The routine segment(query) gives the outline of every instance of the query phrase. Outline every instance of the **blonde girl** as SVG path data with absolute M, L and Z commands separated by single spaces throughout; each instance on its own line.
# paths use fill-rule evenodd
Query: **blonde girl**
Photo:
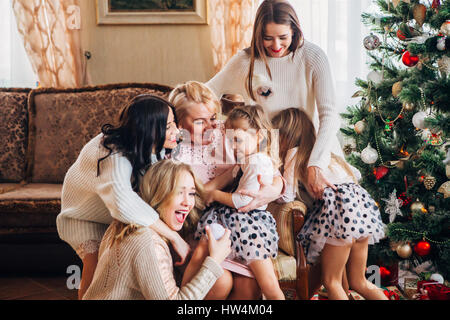
M 220 264 L 229 253 L 230 249 L 229 231 L 226 231 L 223 237 L 217 241 L 210 235 L 208 242 L 209 256 L 206 258 L 199 271 L 190 282 L 180 288 L 176 285 L 173 270 L 172 258 L 168 244 L 168 240 L 149 228 L 131 224 L 126 224 L 115 219 L 107 230 L 100 246 L 98 265 L 92 282 L 83 299 L 112 299 L 116 300 L 133 299 L 167 300 L 171 299 L 203 299 L 215 282 L 224 273 Z M 194 207 L 196 193 L 202 193 L 202 187 L 188 165 L 170 160 L 162 160 L 151 167 L 142 179 L 140 191 L 143 200 L 158 212 L 161 220 L 172 230 L 176 232 L 182 231 L 189 232 L 197 225 L 198 215 Z
M 226 119 L 227 137 L 233 139 L 233 145 L 238 165 L 234 173 L 235 175 L 242 174 L 236 191 L 232 193 L 223 192 L 219 190 L 214 190 L 207 195 L 206 204 L 216 203 L 206 209 L 199 222 L 195 235 L 198 240 L 205 234 L 205 229 L 213 223 L 218 223 L 231 230 L 232 253 L 228 258 L 247 265 L 251 270 L 260 288 L 267 299 L 284 299 L 284 295 L 279 286 L 271 258 L 277 257 L 279 237 L 276 230 L 276 223 L 270 212 L 266 210 L 267 204 L 246 213 L 237 210 L 251 201 L 250 197 L 240 194 L 239 190 L 259 190 L 260 186 L 258 177 L 267 184 L 271 184 L 274 176 L 274 168 L 278 165 L 277 154 L 273 160 L 269 155 L 272 138 L 271 133 L 271 125 L 261 106 L 254 105 L 234 108 Z M 184 282 L 189 279 L 190 274 L 185 274 Z
M 367 259 L 368 245 L 378 242 L 384 235 L 384 228 L 378 208 L 371 196 L 357 183 L 359 172 L 342 158 L 332 153 L 329 165 L 324 172 L 328 180 L 335 185 L 336 190 L 329 187 L 325 188 L 321 198 L 315 201 L 302 229 L 297 237 L 303 246 L 308 262 L 314 264 L 320 261 L 322 270 L 322 281 L 329 294 L 329 299 L 349 299 L 342 285 L 342 281 L 347 264 L 347 275 L 350 287 L 367 299 L 386 299 L 385 294 L 374 285 L 366 280 L 365 275 Z M 288 184 L 285 201 L 291 201 L 295 196 L 298 184 L 302 185 L 310 195 L 314 192 L 308 188 L 307 164 L 316 139 L 316 133 L 312 122 L 305 112 L 297 108 L 290 108 L 280 112 L 273 118 L 272 123 L 275 128 L 279 130 L 280 142 L 280 156 L 284 161 L 283 174 Z

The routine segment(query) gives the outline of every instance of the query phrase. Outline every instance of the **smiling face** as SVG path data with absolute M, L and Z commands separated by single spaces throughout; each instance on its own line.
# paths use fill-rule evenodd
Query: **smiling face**
M 175 231 L 181 230 L 185 221 L 185 220 L 195 205 L 195 198 L 196 190 L 193 176 L 188 171 L 184 170 L 179 173 L 177 184 L 174 189 L 171 197 L 167 201 L 161 210 L 160 217 L 167 225 L 170 228 Z
M 289 48 L 292 42 L 292 30 L 291 26 L 282 24 L 276 24 L 272 22 L 266 24 L 265 29 L 263 36 L 263 45 L 265 49 L 267 56 L 275 58 L 285 57 L 290 52 Z
M 179 133 L 179 131 L 176 125 L 174 115 L 172 109 L 173 108 L 169 108 L 169 112 L 167 120 L 166 133 L 166 139 L 164 143 L 163 147 L 167 149 L 174 149 L 177 145 L 177 136 Z
M 211 134 L 208 134 L 208 129 L 210 133 L 211 130 L 216 128 L 217 113 L 216 106 L 212 103 L 201 103 L 189 102 L 190 105 L 186 107 L 187 111 L 186 116 L 181 120 L 180 125 L 181 127 L 189 132 L 191 137 L 191 141 L 196 144 L 205 145 L 212 143 L 211 137 L 212 138 Z

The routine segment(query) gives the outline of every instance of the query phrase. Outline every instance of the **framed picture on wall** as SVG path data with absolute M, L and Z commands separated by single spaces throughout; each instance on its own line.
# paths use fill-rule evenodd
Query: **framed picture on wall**
M 101 25 L 120 24 L 124 25 L 137 24 L 207 24 L 207 0 L 97 0 L 97 24 Z

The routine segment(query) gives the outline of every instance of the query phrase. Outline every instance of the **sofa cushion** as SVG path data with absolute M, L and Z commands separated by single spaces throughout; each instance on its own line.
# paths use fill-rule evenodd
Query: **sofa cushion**
M 295 256 L 295 252 L 294 229 L 292 211 L 294 210 L 298 210 L 301 212 L 306 213 L 306 206 L 302 202 L 298 201 L 294 201 L 284 204 L 279 204 L 274 202 L 270 203 L 267 209 L 273 216 L 276 222 L 277 226 L 277 230 L 279 237 L 278 247 L 285 253 L 291 256 Z
M 28 96 L 30 89 L 12 89 L 0 88 L 0 182 L 19 182 L 25 179 L 26 165 L 27 133 L 28 133 L 27 102 Z
M 0 194 L 0 224 L 2 228 L 29 227 L 51 227 L 55 226 L 57 214 L 60 212 L 61 204 L 61 199 L 62 184 L 46 184 L 30 183 L 32 184 L 23 185 L 8 192 Z M 5 184 L 0 184 L 1 189 Z
M 296 262 L 295 257 L 286 255 L 282 252 L 278 252 L 278 256 L 274 259 L 272 259 L 274 266 L 275 272 L 277 276 L 279 281 L 290 281 L 295 280 L 297 279 L 296 266 Z
M 110 85 L 72 89 L 52 89 L 46 88 L 33 90 L 30 95 L 29 109 L 30 125 L 28 156 L 29 165 L 27 172 L 27 181 L 37 183 L 62 183 L 65 175 L 70 166 L 74 163 L 82 148 L 87 142 L 99 133 L 102 125 L 106 123 L 114 124 L 120 110 L 134 97 L 139 94 L 148 93 L 165 96 L 171 91 L 170 87 L 151 84 L 122 84 L 118 85 Z

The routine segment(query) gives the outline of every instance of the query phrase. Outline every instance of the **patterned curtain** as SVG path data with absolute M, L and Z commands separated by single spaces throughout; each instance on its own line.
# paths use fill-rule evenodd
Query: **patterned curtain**
M 42 87 L 79 87 L 88 83 L 85 65 L 81 48 L 80 27 L 80 11 L 79 0 L 13 0 L 13 9 L 16 19 L 18 31 L 23 37 L 24 45 L 32 66 L 39 80 Z
M 249 46 L 251 41 L 254 18 L 257 8 L 258 0 L 209 0 L 209 4 L 211 36 L 213 56 L 213 61 L 216 72 L 220 71 L 230 58 L 239 51 Z

